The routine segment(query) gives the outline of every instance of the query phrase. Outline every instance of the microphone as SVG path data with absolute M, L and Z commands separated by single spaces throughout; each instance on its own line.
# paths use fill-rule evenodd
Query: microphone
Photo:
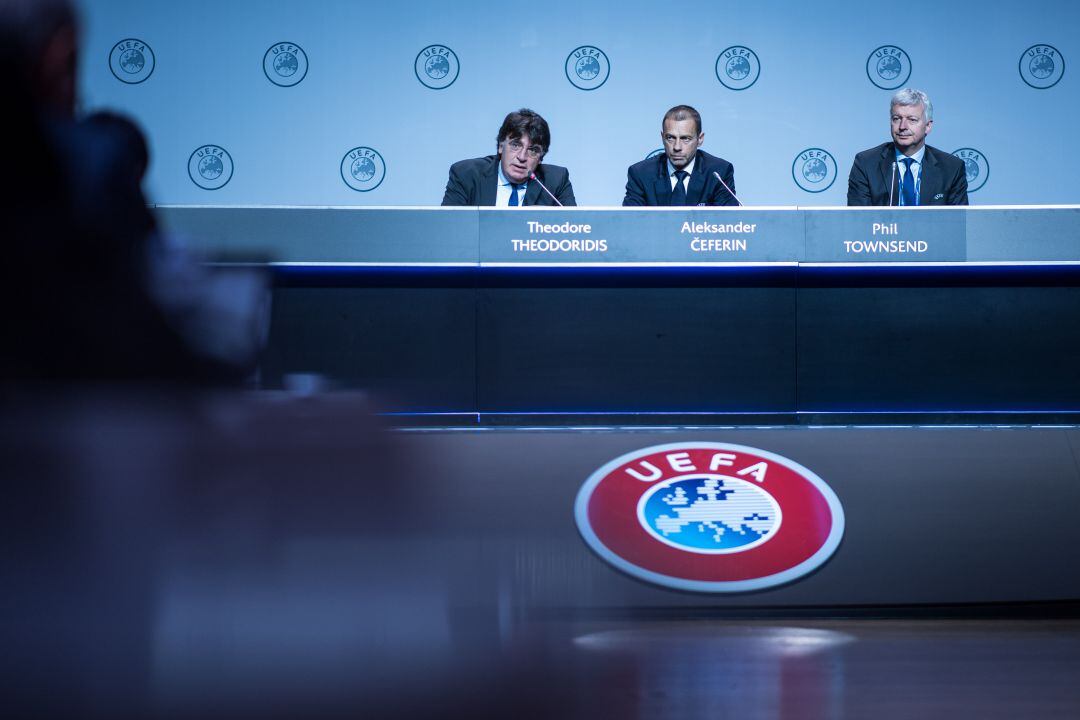
M 530 179 L 535 180 L 539 185 L 552 199 L 558 206 L 562 207 L 563 205 L 553 193 L 539 180 L 534 172 L 530 174 Z
M 735 194 L 722 178 L 716 171 L 713 171 L 713 174 L 722 185 L 736 201 L 739 206 L 744 206 L 744 205 Z
M 895 185 L 895 180 L 897 172 L 897 164 L 895 159 L 892 164 L 892 170 L 890 179 L 890 183 L 889 202 L 888 206 L 891 207 L 893 206 L 893 193 Z

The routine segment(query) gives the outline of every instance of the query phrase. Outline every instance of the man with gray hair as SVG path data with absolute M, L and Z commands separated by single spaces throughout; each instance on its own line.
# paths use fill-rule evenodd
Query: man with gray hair
M 849 176 L 847 205 L 852 206 L 889 206 L 968 205 L 966 169 L 963 161 L 945 152 L 925 144 L 925 138 L 931 132 L 933 124 L 933 106 L 926 92 L 905 87 L 891 96 L 890 111 L 892 141 L 856 154 Z

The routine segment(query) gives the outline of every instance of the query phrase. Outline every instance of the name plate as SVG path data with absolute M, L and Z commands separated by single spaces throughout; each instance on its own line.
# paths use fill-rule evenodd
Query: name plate
M 765 209 L 700 209 L 696 208 L 595 210 L 577 209 L 522 208 L 518 209 L 480 209 L 480 262 L 501 264 L 732 263 L 794 262 L 802 254 L 802 218 L 795 208 Z
M 968 243 L 968 260 L 984 262 L 1080 262 L 1080 235 L 1076 232 L 1080 225 L 1080 207 L 1017 208 L 989 208 L 969 213 L 967 221 Z
M 816 210 L 805 213 L 806 262 L 852 263 L 869 262 L 964 262 L 967 258 L 966 210 L 962 208 L 869 208 L 856 210 Z
M 272 207 L 158 206 L 155 211 L 163 227 L 184 239 L 193 250 L 213 259 L 224 257 L 235 260 L 250 258 L 281 264 L 395 264 L 410 265 L 475 264 L 477 260 L 477 215 L 474 209 L 428 209 Z

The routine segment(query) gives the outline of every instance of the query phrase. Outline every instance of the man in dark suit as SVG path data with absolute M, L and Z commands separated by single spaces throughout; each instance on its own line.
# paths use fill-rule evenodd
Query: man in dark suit
M 849 176 L 848 206 L 885 206 L 968 205 L 966 169 L 963 161 L 947 153 L 925 144 L 925 138 L 931 132 L 933 124 L 933 106 L 925 92 L 905 87 L 892 97 L 890 107 L 892 141 L 856 154 Z
M 663 118 L 661 136 L 665 153 L 636 163 L 629 168 L 623 206 L 660 206 L 737 205 L 732 164 L 698 149 L 704 140 L 700 115 L 693 107 L 680 105 L 670 109 Z
M 540 163 L 550 146 L 550 131 L 547 123 L 539 114 L 524 108 L 506 115 L 497 136 L 497 154 L 480 158 L 458 161 L 451 166 L 442 206 L 507 206 L 554 205 L 575 206 L 576 202 L 567 168 Z

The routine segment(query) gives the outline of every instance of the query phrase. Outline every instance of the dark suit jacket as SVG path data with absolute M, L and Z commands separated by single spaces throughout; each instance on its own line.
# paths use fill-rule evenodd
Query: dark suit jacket
M 215 311 L 227 301 L 230 309 L 239 308 L 243 293 L 230 293 L 224 284 L 215 284 L 212 298 L 199 265 L 175 252 L 168 253 L 168 266 L 152 262 L 165 254 L 165 244 L 155 230 L 155 222 L 140 187 L 142 161 L 139 130 L 123 122 L 73 121 L 49 117 L 31 121 L 32 135 L 19 135 L 25 155 L 33 183 L 4 190 L 12 211 L 2 213 L 0 228 L 7 258 L 0 270 L 0 303 L 9 310 L 2 325 L 7 348 L 0 352 L 0 376 L 41 381 L 85 381 L 228 382 L 242 379 L 254 366 L 255 356 L 235 364 L 212 351 L 243 339 L 220 332 L 236 326 L 227 316 L 225 326 L 215 321 Z M 159 268 L 170 271 L 173 282 L 170 295 L 161 289 Z M 19 106 L 21 113 L 32 114 L 30 102 Z
M 495 206 L 498 180 L 499 155 L 485 157 L 458 161 L 451 166 L 442 206 Z M 558 199 L 565 206 L 575 206 L 576 202 L 567 168 L 540 163 L 534 171 L 537 177 Z M 537 183 L 529 180 L 523 200 L 524 205 L 555 206 L 554 202 Z
M 735 189 L 732 163 L 699 150 L 696 154 L 696 162 L 687 187 L 687 205 L 693 206 L 702 205 L 716 206 L 739 205 L 734 196 L 712 175 L 717 171 L 734 193 Z M 654 157 L 639 162 L 629 167 L 624 206 L 670 206 L 672 195 L 671 181 L 667 168 L 667 156 L 662 153 Z
M 847 205 L 852 206 L 878 206 L 899 205 L 899 172 L 892 178 L 896 151 L 892 142 L 888 142 L 857 154 L 850 172 Z M 920 184 L 919 205 L 968 205 L 966 170 L 963 161 L 954 156 L 927 145 L 923 161 Z M 892 187 L 892 203 L 888 196 Z

